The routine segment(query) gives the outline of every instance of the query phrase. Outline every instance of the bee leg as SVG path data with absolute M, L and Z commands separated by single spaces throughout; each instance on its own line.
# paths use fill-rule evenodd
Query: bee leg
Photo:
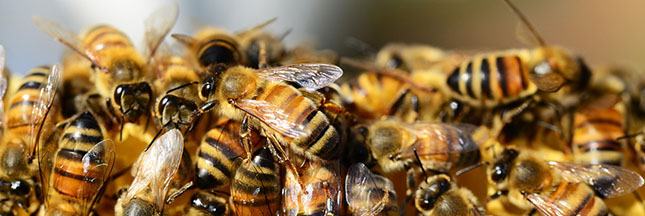
M 240 143 L 244 144 L 242 145 L 247 155 L 252 155 L 251 148 L 252 150 L 252 145 L 251 145 L 249 136 L 250 132 L 250 129 L 248 123 L 249 118 L 246 114 L 242 120 L 241 125 L 239 131 L 240 137 L 239 135 Z
M 192 180 L 183 186 L 172 194 L 170 195 L 166 201 L 166 204 L 170 204 L 178 197 L 183 194 L 188 190 L 192 189 L 194 185 Z
M 281 155 L 281 160 L 279 156 L 278 158 L 280 159 L 280 163 L 285 164 L 286 164 L 289 169 L 291 170 L 298 181 L 300 185 L 302 190 L 304 191 L 304 185 L 299 173 L 295 165 L 290 161 L 286 152 L 282 147 L 275 136 L 271 134 L 266 136 L 271 140 L 271 145 L 268 145 L 275 148 L 274 151 L 276 151 L 277 155 Z

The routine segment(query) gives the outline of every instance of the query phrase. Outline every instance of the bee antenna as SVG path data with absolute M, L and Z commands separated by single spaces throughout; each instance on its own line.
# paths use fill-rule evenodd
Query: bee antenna
M 189 86 L 198 84 L 200 83 L 196 81 L 194 82 L 186 83 L 181 85 L 168 90 L 167 92 L 166 90 L 166 94 L 168 94 L 172 92 Z
M 632 138 L 640 135 L 645 134 L 642 131 L 634 134 L 630 134 L 616 138 L 617 142 L 619 140 Z
M 145 149 L 144 152 L 147 152 L 148 150 L 154 142 L 160 135 L 162 132 L 171 122 L 169 122 L 165 124 L 156 134 L 149 144 Z
M 282 41 L 292 32 L 293 28 L 290 28 L 282 34 L 279 38 L 280 41 Z
M 489 165 L 489 162 L 485 161 L 483 161 L 478 163 L 462 169 L 456 172 L 455 176 L 460 176 L 462 174 L 470 171 L 481 166 L 485 165 Z
M 546 46 L 545 42 L 534 27 L 529 21 L 527 17 L 513 4 L 512 4 L 510 0 L 504 0 L 505 2 L 521 20 L 531 32 L 533 35 L 538 41 L 541 46 Z
M 424 168 L 423 169 L 423 165 L 417 152 L 416 148 L 414 149 L 414 153 L 417 163 L 418 163 L 421 170 L 425 177 L 425 182 L 427 183 L 428 176 Z

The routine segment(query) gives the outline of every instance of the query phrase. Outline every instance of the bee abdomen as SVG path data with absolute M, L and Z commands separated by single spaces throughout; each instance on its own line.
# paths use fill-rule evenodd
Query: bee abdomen
M 231 187 L 231 202 L 237 215 L 273 215 L 277 210 L 280 203 L 280 176 L 278 164 L 273 160 L 273 156 L 267 147 L 257 150 L 250 161 L 245 161 L 235 173 Z
M 89 198 L 95 195 L 98 190 L 102 186 L 102 182 L 97 179 L 101 178 L 100 173 L 93 170 L 84 168 L 85 165 L 82 161 L 83 156 L 88 152 L 78 150 L 66 149 L 60 149 L 56 157 L 56 161 L 52 178 L 53 183 L 52 187 L 65 198 L 73 200 Z
M 220 63 L 228 65 L 232 65 L 239 64 L 241 59 L 239 51 L 239 45 L 232 38 L 222 35 L 218 35 L 209 39 L 198 47 L 196 55 L 199 59 L 199 63 L 204 67 L 211 65 Z
M 594 191 L 585 184 L 583 183 L 574 183 L 563 181 L 557 188 L 555 192 L 548 197 L 554 202 L 558 202 L 565 203 L 570 206 L 573 211 L 571 216 L 578 215 L 607 215 L 608 211 L 606 206 L 604 202 L 600 198 L 595 196 Z
M 27 128 L 36 124 L 38 122 L 30 122 L 34 107 L 41 105 L 42 101 L 39 101 L 40 91 L 46 81 L 50 71 L 50 66 L 42 66 L 34 68 L 23 78 L 22 83 L 17 91 L 14 95 L 10 103 L 7 114 L 7 129 L 11 130 L 15 134 L 27 134 Z
M 212 188 L 228 184 L 230 181 L 231 176 L 234 171 L 234 161 L 236 158 L 245 157 L 246 153 L 232 131 L 228 131 L 228 127 L 224 127 L 224 129 L 216 128 L 209 131 L 206 135 L 200 146 L 196 166 L 197 171 L 196 186 L 203 189 L 206 188 Z M 239 124 L 237 124 L 234 128 L 239 128 Z
M 572 140 L 574 153 L 575 162 L 616 165 L 618 166 L 622 165 L 624 156 L 622 143 L 616 139 L 625 135 L 624 130 L 624 122 L 621 114 L 618 110 L 611 108 L 603 109 L 584 110 L 575 114 L 574 120 L 575 128 Z

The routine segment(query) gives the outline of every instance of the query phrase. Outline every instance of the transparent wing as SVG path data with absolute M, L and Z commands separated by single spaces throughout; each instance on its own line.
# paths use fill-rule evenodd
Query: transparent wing
M 51 67 L 51 70 L 46 82 L 42 85 L 40 89 L 40 93 L 37 102 L 33 106 L 32 114 L 31 114 L 29 122 L 31 126 L 28 129 L 28 134 L 29 140 L 28 145 L 31 149 L 30 156 L 31 159 L 34 155 L 37 144 L 41 135 L 41 131 L 43 127 L 50 110 L 51 110 L 57 90 L 61 81 L 61 69 L 58 64 Z
M 145 44 L 144 55 L 148 61 L 153 57 L 157 49 L 163 40 L 175 23 L 177 19 L 178 15 L 178 8 L 177 4 L 173 3 L 165 6 L 159 9 L 152 13 L 149 17 L 145 19 L 144 24 L 144 40 Z
M 284 81 L 296 83 L 309 91 L 313 91 L 326 86 L 332 83 L 343 75 L 343 70 L 337 66 L 329 64 L 296 64 L 294 65 L 281 66 L 257 70 L 260 77 L 269 80 L 280 82 Z
M 171 36 L 176 39 L 179 43 L 183 44 L 189 47 L 193 45 L 197 42 L 197 39 L 193 38 L 192 36 L 181 34 L 172 34 Z
M 164 134 L 155 141 L 149 150 L 143 153 L 138 163 L 136 175 L 126 195 L 128 200 L 136 196 L 148 196 L 154 198 L 154 203 L 157 208 L 162 209 L 164 204 L 169 185 L 178 168 L 180 163 L 184 145 L 182 136 L 179 130 L 173 129 Z
M 245 99 L 240 99 L 233 104 L 238 108 L 258 119 L 269 127 L 283 135 L 294 138 L 306 136 L 311 133 L 305 128 L 303 124 L 297 124 L 291 119 L 295 119 L 288 112 L 273 104 L 266 101 Z
M 529 46 L 536 47 L 540 46 L 540 42 L 539 41 L 531 31 L 523 22 L 519 21 L 518 21 L 516 25 L 515 31 L 515 35 L 518 40 L 522 43 Z
M 67 122 L 61 122 L 54 127 L 51 131 L 42 131 L 46 138 L 38 143 L 38 158 L 37 158 L 40 177 L 44 200 L 46 205 L 48 205 L 48 194 L 50 191 L 50 175 L 53 167 L 54 161 L 54 157 L 58 149 L 58 144 L 59 138 L 62 134 Z
M 250 28 L 236 33 L 237 36 L 242 37 L 246 37 L 246 36 L 254 34 L 259 31 L 263 29 L 270 24 L 276 21 L 278 17 L 274 17 L 253 27 Z
M 345 186 L 346 200 L 353 215 L 376 215 L 383 211 L 390 198 L 390 192 L 394 192 L 392 184 L 388 179 L 381 176 L 374 175 L 364 164 L 359 163 L 351 166 L 346 177 Z
M 79 200 L 79 205 L 80 205 L 84 215 L 89 215 L 93 205 L 101 194 L 103 188 L 111 173 L 116 157 L 115 146 L 112 140 L 103 140 L 95 145 L 82 157 L 83 171 L 85 177 L 91 179 L 82 185 L 78 187 L 79 193 L 77 194 L 93 194 L 91 199 L 83 199 Z M 92 191 L 84 191 L 89 189 Z
M 525 196 L 527 200 L 532 203 L 536 210 L 545 216 L 560 216 L 577 215 L 573 209 L 571 208 L 572 204 L 567 203 L 566 200 L 553 200 L 549 197 L 538 194 L 529 194 Z
M 4 131 L 4 126 L 6 125 L 4 111 L 4 95 L 5 95 L 8 83 L 7 78 L 5 75 L 4 70 L 6 63 L 6 58 L 4 46 L 0 45 L 0 125 L 0 136 L 1 138 Z
M 33 18 L 36 25 L 48 34 L 53 37 L 61 43 L 68 47 L 82 56 L 87 59 L 95 65 L 99 66 L 103 69 L 103 66 L 99 64 L 98 60 L 93 56 L 87 52 L 83 45 L 81 41 L 76 34 L 55 22 L 49 19 L 37 16 L 34 16 Z
M 411 145 L 403 149 L 397 158 L 413 158 L 415 149 L 420 156 L 441 155 L 459 154 L 467 152 L 478 151 L 480 143 L 475 142 L 471 136 L 477 128 L 476 126 L 468 124 L 431 123 L 414 123 L 410 124 L 402 124 L 406 129 L 413 132 L 417 140 Z
M 606 198 L 614 197 L 628 193 L 630 193 L 642 186 L 644 182 L 643 178 L 637 173 L 628 169 L 616 166 L 600 164 L 587 164 L 565 163 L 549 161 L 551 167 L 559 169 L 566 180 L 573 182 L 581 182 L 590 185 L 601 197 Z

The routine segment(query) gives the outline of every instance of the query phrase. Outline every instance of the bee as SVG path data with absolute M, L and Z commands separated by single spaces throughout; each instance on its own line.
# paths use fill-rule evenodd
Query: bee
M 153 96 L 152 88 L 149 82 L 151 75 L 148 71 L 147 66 L 162 40 L 176 21 L 178 10 L 176 5 L 170 5 L 154 12 L 145 21 L 145 27 L 146 31 L 144 36 L 146 49 L 143 55 L 138 52 L 128 37 L 121 31 L 109 25 L 97 25 L 87 29 L 80 37 L 51 20 L 39 17 L 34 17 L 35 22 L 41 29 L 91 62 L 93 69 L 92 78 L 95 82 L 97 91 L 104 98 L 107 109 L 115 116 L 120 116 L 122 124 L 126 122 L 136 122 L 142 116 L 147 115 Z
M 512 147 L 508 147 L 489 166 L 487 170 L 488 180 L 493 186 L 495 192 L 491 194 L 491 199 L 503 198 L 515 206 L 526 211 L 530 210 L 539 212 L 544 215 L 607 215 L 608 211 L 603 199 L 620 195 L 634 191 L 643 184 L 643 178 L 636 173 L 627 169 L 609 165 L 597 164 L 564 163 L 542 160 L 532 154 L 519 151 Z
M 280 59 L 279 63 L 283 65 L 298 64 L 316 63 L 333 64 L 337 64 L 340 62 L 340 58 L 338 54 L 331 50 L 318 50 L 311 44 L 299 44 L 294 47 L 289 49 Z
M 377 67 L 394 69 L 398 69 L 409 72 L 419 70 L 427 69 L 433 66 L 437 62 L 442 60 L 448 56 L 446 52 L 438 48 L 426 45 L 412 45 L 396 43 L 390 43 L 381 48 L 376 54 L 374 62 Z
M 390 180 L 382 176 L 373 174 L 363 163 L 357 163 L 349 167 L 345 182 L 345 196 L 351 215 L 387 215 L 389 216 L 398 215 L 398 207 L 396 193 Z
M 84 105 L 86 101 L 85 96 L 91 92 L 93 92 L 95 88 L 94 82 L 91 81 L 91 73 L 92 75 L 91 63 L 81 56 L 74 52 L 68 51 L 63 54 L 62 67 L 63 70 L 62 75 L 62 89 L 61 99 L 62 97 L 61 106 L 62 116 L 65 118 L 69 118 L 84 110 Z
M 338 162 L 323 163 L 310 161 L 307 161 L 302 170 L 300 178 L 305 181 L 299 181 L 293 173 L 288 169 L 286 169 L 284 184 L 282 191 L 282 213 L 285 215 L 340 215 L 342 202 L 341 185 L 338 170 Z M 304 186 L 300 186 L 300 182 L 304 182 Z
M 230 190 L 231 194 L 229 202 L 230 202 L 235 215 L 273 215 L 277 212 L 280 205 L 281 194 L 280 193 L 280 166 L 274 159 L 271 151 L 266 146 L 255 151 L 252 155 L 248 155 L 244 160 L 233 176 Z
M 432 170 L 440 172 L 446 172 L 456 168 L 469 166 L 479 162 L 480 158 L 479 146 L 482 142 L 479 141 L 479 137 L 472 137 L 477 128 L 473 125 L 465 124 L 431 123 L 424 122 L 410 123 L 406 123 L 396 120 L 380 120 L 373 123 L 366 128 L 366 144 L 382 169 L 387 173 L 403 170 L 405 168 L 414 165 L 415 156 L 414 152 L 417 151 L 424 166 Z
M 491 108 L 516 102 L 542 92 L 551 93 L 556 92 L 566 85 L 571 91 L 583 89 L 589 81 L 591 73 L 588 67 L 580 57 L 575 57 L 565 49 L 555 46 L 547 46 L 524 16 L 509 0 L 504 0 L 522 20 L 539 42 L 540 46 L 531 50 L 527 49 L 490 53 L 475 56 L 471 59 L 463 62 L 450 73 L 446 80 L 446 84 L 449 88 L 452 96 L 457 99 L 473 106 Z
M 220 216 L 231 215 L 230 209 L 228 205 L 228 199 L 222 195 L 216 194 L 219 191 L 214 191 L 213 193 L 201 190 L 194 194 L 191 198 L 190 204 L 186 207 L 185 212 L 187 215 L 208 216 Z
M 57 125 L 55 131 L 39 149 L 39 159 L 45 202 L 46 215 L 89 215 L 93 205 L 101 195 L 115 162 L 115 146 L 111 140 L 104 140 L 102 129 L 95 117 L 90 112 L 86 111 L 80 113 Z
M 54 108 L 54 99 L 60 79 L 60 67 L 56 65 L 52 67 L 45 66 L 32 69 L 22 80 L 20 86 L 9 101 L 10 105 L 6 114 L 0 113 L 2 120 L 2 132 L 0 152 L 0 196 L 3 197 L 2 212 L 15 212 L 14 207 L 19 207 L 30 213 L 37 211 L 39 204 L 36 193 L 39 192 L 37 181 L 32 177 L 38 174 L 38 166 L 35 162 L 37 145 L 44 125 L 53 124 L 54 117 L 48 115 Z M 0 80 L 0 97 L 4 96 L 7 86 L 6 77 L 2 76 Z M 0 70 L 4 68 L 4 49 L 0 47 Z M 4 111 L 3 103 L 0 103 L 0 111 Z
M 236 34 L 240 46 L 240 50 L 244 53 L 247 67 L 258 68 L 262 66 L 278 66 L 282 58 L 286 53 L 286 49 L 281 41 L 291 32 L 289 31 L 279 36 L 261 31 L 266 26 L 274 22 L 278 18 L 272 18 L 252 28 Z M 259 50 L 264 50 L 265 59 L 263 61 Z
M 183 138 L 180 131 L 176 129 L 171 129 L 158 138 L 149 150 L 142 153 L 138 161 L 135 177 L 127 191 L 121 194 L 115 206 L 115 215 L 161 215 L 164 211 L 168 190 L 173 178 L 179 167 L 182 160 L 182 155 L 184 147 L 183 142 Z
M 334 65 L 320 64 L 301 64 L 261 69 L 257 70 L 242 66 L 232 67 L 220 73 L 216 72 L 209 78 L 202 82 L 200 89 L 200 98 L 207 102 L 201 106 L 199 114 L 214 108 L 219 115 L 235 120 L 242 121 L 244 128 L 250 127 L 260 130 L 262 135 L 272 141 L 270 146 L 282 162 L 286 162 L 294 172 L 296 167 L 288 158 L 283 146 L 288 147 L 299 155 L 304 155 L 308 160 L 323 161 L 337 159 L 340 148 L 338 132 L 331 124 L 329 119 L 319 108 L 320 104 L 316 104 L 297 89 L 285 82 L 289 81 L 299 85 L 306 91 L 313 91 L 331 83 L 342 75 L 342 69 Z
M 239 121 L 226 120 L 205 134 L 198 149 L 195 165 L 196 172 L 195 181 L 195 186 L 200 189 L 210 189 L 229 184 L 232 176 L 235 172 L 239 164 L 235 163 L 237 158 L 246 158 L 247 154 L 240 140 L 241 138 L 239 133 L 241 125 Z M 261 142 L 260 136 L 253 130 L 249 135 L 250 142 L 255 144 Z M 258 147 L 263 144 L 257 144 Z

